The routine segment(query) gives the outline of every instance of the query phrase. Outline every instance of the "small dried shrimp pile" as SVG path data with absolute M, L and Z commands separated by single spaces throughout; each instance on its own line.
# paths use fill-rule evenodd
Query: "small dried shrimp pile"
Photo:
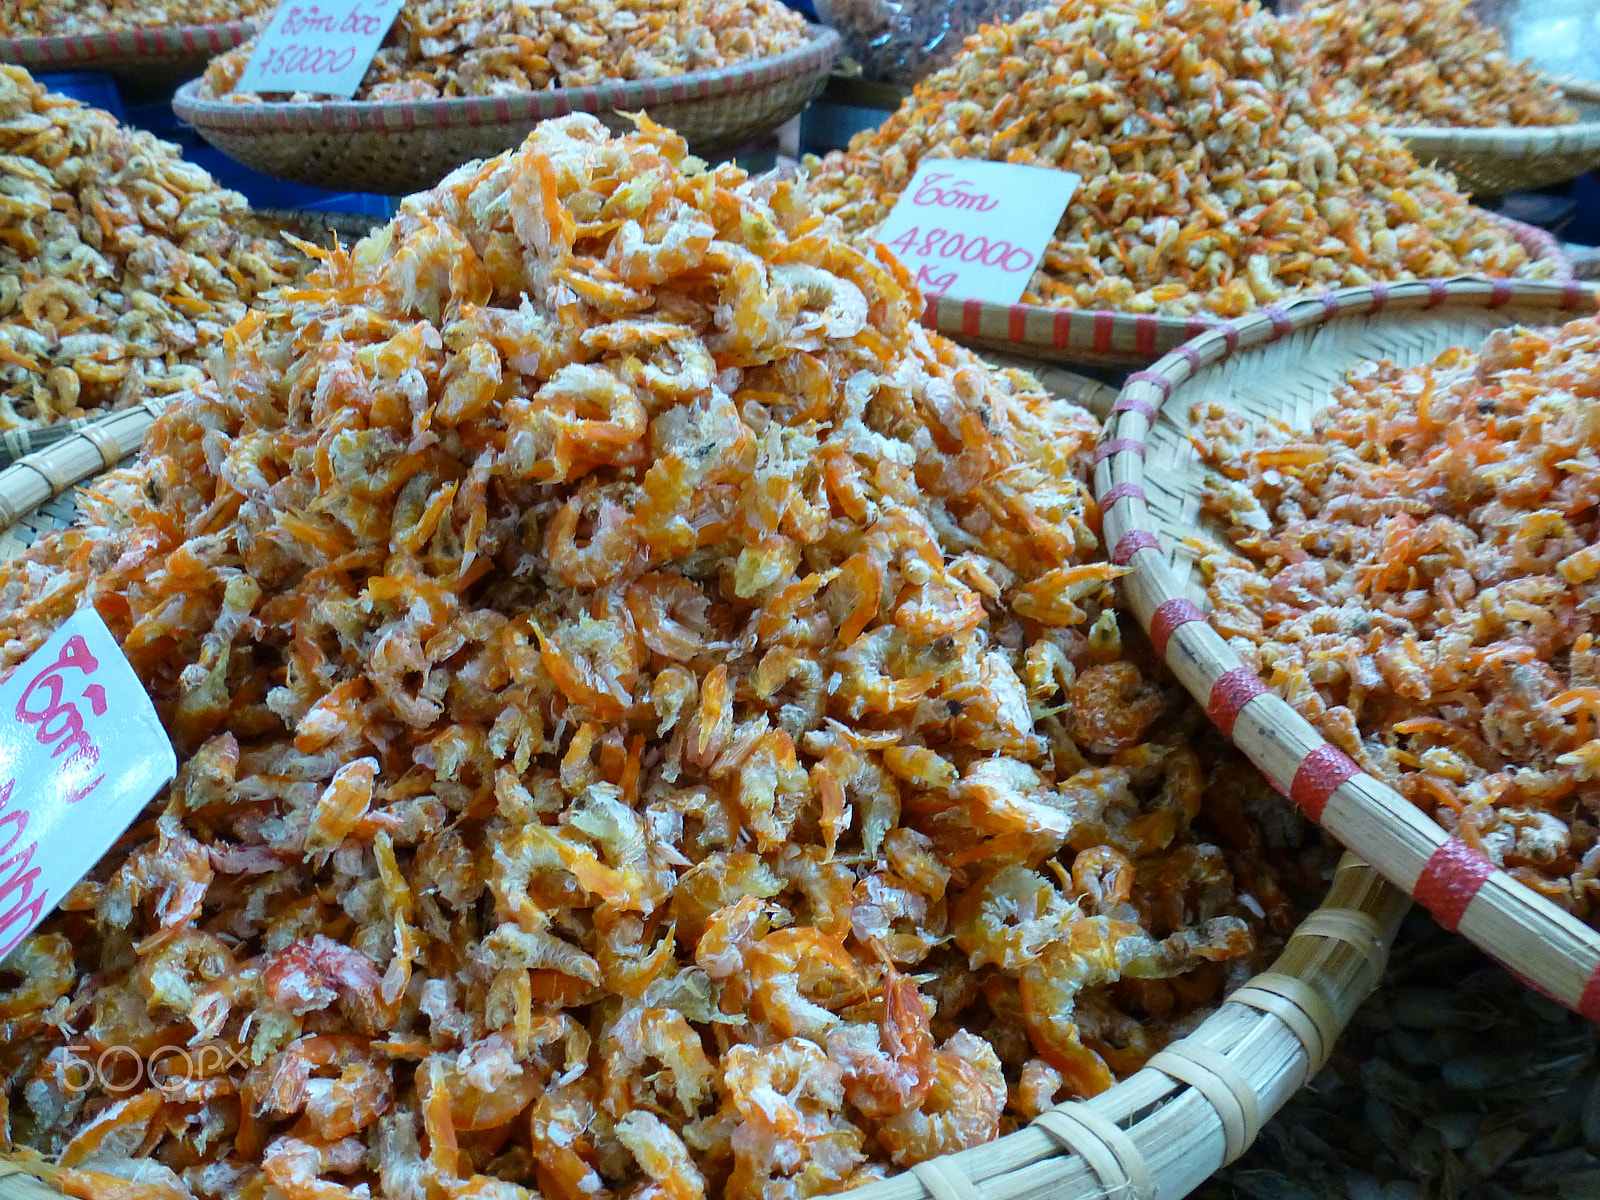
M 1334 87 L 1358 95 L 1385 125 L 1544 126 L 1576 123 L 1580 114 L 1529 63 L 1512 61 L 1497 30 L 1481 25 L 1469 9 L 1470 0 L 1313 0 L 1286 24 L 1291 36 L 1310 53 L 1318 73 Z
M 615 140 L 590 116 L 543 123 L 520 151 L 463 167 L 373 235 L 231 330 L 214 380 L 156 422 L 139 468 L 105 477 L 85 498 L 87 520 L 0 570 L 0 645 L 9 671 L 80 603 L 104 614 L 157 703 L 183 758 L 177 781 L 9 964 L 25 981 L 0 992 L 0 1064 L 13 1143 L 61 1157 L 39 1168 L 76 1195 L 133 1196 L 112 1178 L 138 1172 L 140 1200 L 387 1197 L 794 1198 L 845 1188 L 996 1136 L 1061 1096 L 1094 1094 L 1194 1023 L 1252 965 L 1253 919 L 1293 920 L 1268 871 L 1198 839 L 1190 824 L 1215 802 L 1218 827 L 1251 821 L 1236 768 L 1211 798 L 1181 699 L 1123 654 L 1083 474 L 1093 419 L 920 328 L 915 290 L 893 259 L 866 257 L 784 183 L 686 159 L 683 140 L 655 125 Z M 209 1074 L 123 1091 L 68 1088 L 71 1045 L 218 1050 Z
M 883 221 L 925 157 L 973 158 L 1063 168 L 1083 177 L 1023 300 L 1034 304 L 1184 315 L 1205 311 L 1231 317 L 1303 290 L 1461 273 L 1544 275 L 1508 233 L 1471 207 L 1446 175 L 1420 167 L 1400 145 L 1328 94 L 1276 18 L 1241 0 L 1065 0 L 975 34 L 952 65 L 923 81 L 890 119 L 813 167 L 813 189 L 823 210 L 838 215 L 851 232 L 870 233 Z
M 107 113 L 46 90 L 18 66 L 0 67 L 0 358 L 0 429 L 70 417 L 192 387 L 204 377 L 197 364 L 219 346 L 224 330 L 243 315 L 251 301 L 302 272 L 307 262 L 250 217 L 243 196 L 218 187 L 205 171 L 180 159 L 177 148 L 145 132 L 122 127 Z
M 365 75 L 354 100 L 389 101 L 473 95 L 495 95 L 594 84 L 612 80 L 645 80 L 723 67 L 800 48 L 811 38 L 805 18 L 778 0 L 548 0 L 534 5 L 516 0 L 406 0 L 402 12 Z M 234 91 L 254 46 L 254 40 L 211 61 L 202 80 L 203 95 L 249 102 L 288 97 Z M 315 99 L 308 94 L 296 94 L 294 99 Z
M 1600 922 L 1600 650 L 1594 636 L 1600 599 L 1600 322 L 1589 317 L 1554 332 L 1496 331 L 1477 354 L 1453 348 L 1428 365 L 1407 370 L 1370 362 L 1357 367 L 1307 434 L 1270 428 L 1252 444 L 1237 417 L 1197 405 L 1198 446 L 1225 479 L 1206 498 L 1211 510 L 1226 517 L 1244 561 L 1222 552 L 1203 560 L 1215 609 L 1211 621 L 1286 699 L 1366 770 L 1388 781 L 1450 831 L 1530 886 L 1592 923 Z
M 0 36 L 18 37 L 67 35 L 146 27 L 229 22 L 255 16 L 275 6 L 267 0 L 86 0 L 0 0 Z

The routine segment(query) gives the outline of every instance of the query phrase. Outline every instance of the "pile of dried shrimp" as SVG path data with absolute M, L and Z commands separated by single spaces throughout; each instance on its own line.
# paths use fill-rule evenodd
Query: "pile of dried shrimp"
M 17 37 L 78 35 L 110 30 L 237 21 L 259 15 L 275 6 L 270 0 L 88 0 L 0 0 L 0 36 Z
M 223 333 L 265 292 L 304 273 L 308 261 L 249 216 L 245 198 L 218 186 L 205 171 L 182 160 L 177 147 L 146 132 L 122 127 L 109 114 L 43 88 L 21 67 L 0 65 L 0 148 L 5 174 L 0 181 L 0 430 L 74 417 L 193 387 L 204 377 L 198 363 L 220 346 Z
M 365 75 L 354 100 L 389 101 L 477 95 L 496 95 L 594 84 L 614 80 L 644 80 L 724 67 L 800 49 L 811 39 L 805 18 L 778 0 L 552 0 L 534 5 L 517 0 L 405 0 L 403 10 Z M 202 80 L 202 95 L 244 102 L 285 99 L 312 100 L 310 93 L 285 96 L 234 91 L 254 45 L 254 40 L 211 61 Z
M 1123 649 L 1084 475 L 1093 418 L 920 328 L 916 292 L 892 258 L 863 255 L 785 183 L 687 159 L 682 139 L 647 122 L 625 139 L 578 115 L 541 125 L 520 151 L 460 169 L 379 231 L 231 330 L 211 381 L 156 422 L 138 468 L 104 476 L 84 498 L 85 520 L 0 569 L 0 646 L 10 671 L 80 604 L 103 614 L 154 698 L 183 759 L 178 779 L 13 959 L 0 1003 L 0 1071 L 13 1155 L 75 1194 L 162 1200 L 476 1197 L 795 1198 L 846 1188 L 995 1137 L 1063 1096 L 1095 1094 L 1201 1018 L 1295 917 L 1265 851 L 1283 817 L 1235 763 L 1194 749 L 1197 713 Z M 206 1077 L 183 1077 L 168 1053 L 141 1087 L 72 1074 L 75 1044 L 131 1071 L 163 1047 L 218 1048 Z
M 1511 59 L 1497 30 L 1481 25 L 1471 12 L 1468 0 L 1312 0 L 1286 24 L 1292 37 L 1310 53 L 1318 73 L 1334 87 L 1359 96 L 1384 124 L 1400 126 L 1545 126 L 1575 123 L 1580 113 L 1528 63 Z
M 1196 406 L 1197 444 L 1223 480 L 1207 496 L 1208 509 L 1228 520 L 1242 560 L 1223 551 L 1202 559 L 1215 609 L 1211 621 L 1251 665 L 1333 743 L 1509 873 L 1592 924 L 1600 921 L 1600 648 L 1594 644 L 1600 592 L 1600 319 L 1587 318 L 1555 331 L 1494 332 L 1478 354 L 1453 348 L 1428 365 L 1407 370 L 1368 361 L 1355 369 L 1308 432 L 1266 428 L 1252 440 L 1239 419 L 1213 406 Z
M 975 158 L 1060 168 L 1083 178 L 1023 299 L 1048 306 L 1186 315 L 1208 312 L 1230 317 L 1305 290 L 1469 272 L 1542 276 L 1512 236 L 1469 205 L 1448 176 L 1419 166 L 1398 142 L 1371 127 L 1371 118 L 1322 84 L 1284 26 L 1250 0 L 1060 0 L 1007 25 L 983 27 L 950 66 L 924 80 L 888 121 L 812 167 L 812 188 L 822 210 L 837 215 L 851 232 L 869 234 L 883 221 L 925 157 Z

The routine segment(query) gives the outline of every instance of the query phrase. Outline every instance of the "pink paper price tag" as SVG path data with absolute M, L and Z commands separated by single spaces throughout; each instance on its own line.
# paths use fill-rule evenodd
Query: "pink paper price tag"
M 978 160 L 924 159 L 876 235 L 912 273 L 925 297 L 949 296 L 1009 305 L 1020 300 L 1081 178 L 1073 173 L 1053 169 Z
M 401 10 L 401 0 L 284 0 L 256 39 L 255 47 L 235 89 L 239 91 L 288 93 L 309 92 L 346 98 L 353 96 L 383 40 Z
M 104 622 L 91 607 L 66 620 L 53 637 L 0 685 L 0 959 L 24 939 L 113 845 L 158 790 L 175 776 L 176 756 L 149 698 Z

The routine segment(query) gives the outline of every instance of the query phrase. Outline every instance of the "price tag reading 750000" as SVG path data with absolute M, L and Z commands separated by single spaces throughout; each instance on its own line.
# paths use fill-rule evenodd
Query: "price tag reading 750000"
M 0 684 L 0 959 L 25 938 L 112 846 L 176 769 L 175 755 L 149 698 L 104 622 L 88 607 L 65 622 L 44 646 Z
M 256 45 L 236 86 L 237 91 L 288 93 L 301 91 L 347 98 L 353 96 L 382 42 L 401 10 L 400 0 L 283 0 L 257 39 Z
M 936 159 L 924 160 L 876 235 L 914 275 L 925 297 L 949 296 L 1010 305 L 1019 301 L 1081 178 L 1073 173 L 1052 169 L 977 160 Z

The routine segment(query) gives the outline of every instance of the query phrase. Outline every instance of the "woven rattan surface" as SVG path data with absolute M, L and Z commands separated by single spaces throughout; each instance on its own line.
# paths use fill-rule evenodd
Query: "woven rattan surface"
M 57 71 L 107 71 L 124 82 L 153 84 L 190 78 L 200 73 L 211 58 L 244 43 L 256 30 L 253 20 L 209 24 L 149 27 L 74 35 L 0 38 L 0 62 L 20 64 L 35 73 Z
M 1057 1200 L 1177 1200 L 1248 1145 L 1261 1125 L 1320 1067 L 1353 1012 L 1381 978 L 1390 942 L 1409 903 L 1367 866 L 1347 854 L 1322 905 L 1298 930 L 1273 966 L 1240 989 L 1191 1035 L 1167 1049 L 1163 1059 L 1090 1101 L 1069 1103 L 1041 1116 L 1031 1127 L 973 1150 L 924 1163 L 888 1181 L 851 1194 L 862 1200 L 1021 1200 L 1024 1196 Z M 115 415 L 0 471 L 0 559 L 14 557 L 45 532 L 70 524 L 74 516 L 73 486 L 107 468 L 138 447 L 156 412 L 138 407 Z M 30 1164 L 27 1172 L 0 1158 L 0 1200 L 51 1200 L 49 1163 Z M 1058 395 L 1093 394 L 1102 386 L 1059 371 L 1049 373 Z
M 1568 83 L 1563 89 L 1580 110 L 1580 123 L 1565 126 L 1466 128 L 1436 127 L 1397 127 L 1389 129 L 1423 163 L 1431 162 L 1454 173 L 1461 188 L 1473 196 L 1497 196 L 1516 191 L 1534 190 L 1563 183 L 1600 167 L 1600 94 L 1591 87 Z
M 575 112 L 591 112 L 617 131 L 632 129 L 626 113 L 642 111 L 685 136 L 694 152 L 706 157 L 735 148 L 783 124 L 803 109 L 823 88 L 841 43 L 835 31 L 815 26 L 811 43 L 794 51 L 725 68 L 657 79 L 504 95 L 401 102 L 241 103 L 201 98 L 198 80 L 182 86 L 174 99 L 174 110 L 212 144 L 252 169 L 305 184 L 339 190 L 401 194 L 429 188 L 457 166 L 518 146 L 539 121 Z
M 1274 418 L 1305 429 L 1349 368 L 1363 358 L 1387 358 L 1402 366 L 1424 362 L 1451 345 L 1478 346 L 1492 329 L 1513 324 L 1553 325 L 1596 309 L 1597 293 L 1583 286 L 1466 281 L 1349 290 L 1228 323 L 1128 379 L 1101 442 L 1095 480 L 1112 559 L 1137 568 L 1124 582 L 1126 598 L 1175 672 L 1224 730 L 1279 788 L 1346 845 L 1409 893 L 1423 876 L 1445 882 L 1449 903 L 1434 914 L 1558 1001 L 1600 1021 L 1600 933 L 1483 861 L 1392 789 L 1365 774 L 1256 678 L 1202 617 L 1203 592 L 1193 567 L 1192 539 L 1224 543 L 1220 529 L 1199 523 L 1199 499 L 1206 477 L 1188 435 L 1188 414 L 1199 399 L 1220 403 L 1251 419 Z
M 941 296 L 928 301 L 922 323 L 974 348 L 1006 351 L 1047 361 L 1092 366 L 1144 366 L 1219 324 L 1221 319 L 1205 314 L 1188 318 L 1098 310 L 1069 310 L 1022 304 L 1008 306 Z M 1574 269 L 1563 243 L 1541 229 L 1494 214 L 1487 216 L 1510 229 L 1533 260 L 1553 264 L 1555 279 L 1571 278 Z

